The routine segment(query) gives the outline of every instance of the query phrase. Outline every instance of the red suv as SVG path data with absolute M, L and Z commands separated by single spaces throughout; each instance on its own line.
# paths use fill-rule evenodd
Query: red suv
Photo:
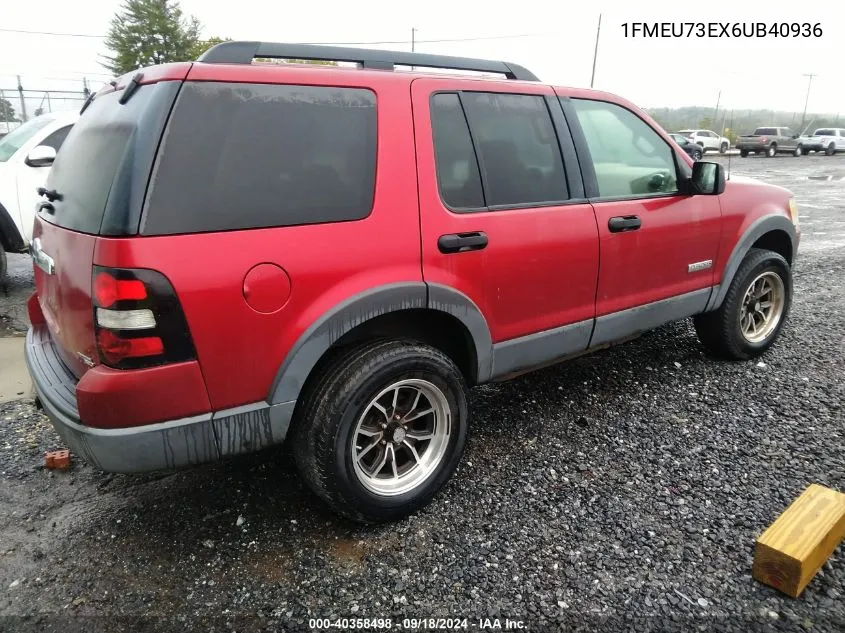
M 522 67 L 501 62 L 382 51 L 232 41 L 210 48 L 198 62 L 155 66 L 122 78 L 95 94 L 58 154 L 38 209 L 32 247 L 37 289 L 30 301 L 26 356 L 39 399 L 70 449 L 104 471 L 137 472 L 195 464 L 288 441 L 305 482 L 336 511 L 362 521 L 396 520 L 428 502 L 454 471 L 467 439 L 467 387 L 503 379 L 621 341 L 670 321 L 692 317 L 703 346 L 720 357 L 748 360 L 772 346 L 786 319 L 792 296 L 791 266 L 799 239 L 794 201 L 786 189 L 735 178 L 727 182 L 719 164 L 692 161 L 644 112 L 622 99 L 602 92 L 547 86 Z M 357 63 L 357 67 L 254 63 L 254 58 L 322 59 Z M 426 66 L 487 73 L 483 76 L 417 72 Z

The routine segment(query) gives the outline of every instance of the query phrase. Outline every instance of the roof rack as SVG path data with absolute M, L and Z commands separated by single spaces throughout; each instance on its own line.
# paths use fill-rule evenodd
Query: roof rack
M 230 41 L 218 44 L 209 49 L 199 57 L 198 61 L 209 63 L 251 64 L 254 58 L 293 59 L 355 62 L 368 69 L 394 70 L 396 65 L 496 73 L 501 74 L 511 80 L 540 81 L 533 73 L 521 66 L 506 62 L 469 58 L 383 50 L 300 44 L 242 41 Z

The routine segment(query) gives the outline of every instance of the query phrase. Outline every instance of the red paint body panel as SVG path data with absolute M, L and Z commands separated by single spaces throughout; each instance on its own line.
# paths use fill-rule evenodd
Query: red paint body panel
M 35 286 L 43 316 L 51 332 L 63 361 L 78 378 L 89 369 L 77 354 L 82 354 L 97 362 L 99 357 L 96 351 L 93 318 L 91 277 L 96 236 L 76 232 L 53 225 L 36 216 L 34 225 L 33 238 L 40 238 L 42 250 L 54 259 L 55 271 L 51 276 L 38 267 L 34 267 Z
M 732 251 L 749 227 L 762 217 L 769 215 L 780 215 L 790 220 L 788 204 L 793 195 L 790 191 L 784 188 L 741 177 L 732 177 L 726 184 L 725 192 L 719 196 L 723 211 L 722 236 L 722 245 L 718 259 L 714 263 L 714 284 L 722 283 L 724 271 Z M 800 227 L 796 226 L 796 232 L 800 241 Z
M 688 264 L 710 260 L 715 262 L 720 251 L 721 219 L 719 200 L 717 196 L 674 196 L 659 198 L 594 203 L 601 241 L 601 262 L 595 313 L 599 316 L 713 286 L 713 269 L 707 269 L 692 273 L 688 271 Z M 607 223 L 612 216 L 637 215 L 643 223 L 639 230 L 620 233 L 610 233 Z
M 276 372 L 295 342 L 316 320 L 353 295 L 384 284 L 422 281 L 415 158 L 413 151 L 413 123 L 408 95 L 408 79 L 399 82 L 393 73 L 368 73 L 373 79 L 367 86 L 376 93 L 378 130 L 376 194 L 371 215 L 358 221 L 188 235 L 98 239 L 94 261 L 101 266 L 154 268 L 166 276 L 175 289 L 184 310 L 214 411 L 267 399 Z M 250 269 L 262 262 L 277 264 L 288 273 L 291 289 L 287 304 L 271 314 L 259 314 L 248 305 L 243 295 L 243 280 Z M 220 79 L 257 81 L 256 76 L 324 86 L 329 76 L 333 85 L 358 86 L 361 82 L 357 73 L 262 67 L 214 67 L 214 74 Z
M 80 418 L 85 425 L 100 428 L 119 428 L 136 426 L 177 419 L 210 412 L 210 406 L 199 364 L 195 361 L 127 371 L 114 369 L 101 365 L 89 370 L 77 384 L 76 392 Z
M 476 213 L 452 213 L 441 201 L 437 183 L 429 106 L 431 93 L 439 90 L 478 89 L 477 80 L 437 79 L 416 79 L 412 85 L 420 198 L 420 219 L 422 231 L 422 255 L 426 282 L 441 284 L 457 289 L 474 301 L 486 318 L 494 343 L 593 318 L 598 261 L 598 235 L 593 210 L 590 203 Z M 442 234 L 482 231 L 488 235 L 489 245 L 483 250 L 452 254 L 442 254 L 436 243 Z M 483 90 L 543 95 L 553 95 L 552 88 L 537 84 L 522 84 L 516 89 L 511 81 L 485 81 Z

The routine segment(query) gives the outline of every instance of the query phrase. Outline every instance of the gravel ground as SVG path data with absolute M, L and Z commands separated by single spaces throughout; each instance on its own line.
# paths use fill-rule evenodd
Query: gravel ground
M 468 618 L 468 630 L 479 630 L 479 617 L 520 619 L 529 630 L 785 630 L 840 631 L 845 628 L 845 557 L 840 547 L 797 601 L 751 580 L 753 541 L 811 481 L 845 491 L 845 179 L 845 156 L 732 160 L 732 170 L 790 187 L 798 196 L 805 236 L 796 266 L 794 310 L 778 344 L 758 362 L 722 363 L 706 358 L 688 321 L 665 327 L 628 344 L 505 383 L 475 389 L 470 402 L 475 414 L 467 451 L 455 478 L 427 509 L 399 524 L 369 529 L 346 523 L 327 512 L 299 483 L 286 448 L 169 474 L 126 476 L 98 473 L 77 459 L 66 474 L 41 469 L 43 451 L 60 447 L 58 438 L 31 402 L 0 404 L 0 617 L 0 630 L 306 630 L 312 617 L 442 617 Z

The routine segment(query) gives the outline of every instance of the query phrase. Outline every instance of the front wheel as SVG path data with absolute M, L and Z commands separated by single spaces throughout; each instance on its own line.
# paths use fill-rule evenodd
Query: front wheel
M 429 502 L 452 475 L 458 464 L 466 442 L 468 417 L 467 392 L 462 375 L 453 362 L 439 350 L 413 341 L 387 340 L 358 346 L 337 357 L 309 390 L 293 422 L 293 448 L 298 471 L 311 490 L 337 512 L 358 522 L 375 523 L 397 520 L 410 514 Z
M 694 150 L 692 157 L 694 161 L 698 161 L 701 160 L 702 156 L 702 150 Z
M 728 143 L 723 142 L 720 146 L 720 153 L 723 154 L 727 153 L 727 152 L 729 148 Z
M 788 263 L 779 253 L 752 247 L 732 281 L 719 310 L 695 316 L 694 324 L 699 340 L 709 352 L 719 357 L 736 360 L 746 360 L 758 356 L 770 348 L 779 335 L 788 314 L 792 297 L 792 273 Z
M 3 247 L 2 243 L 0 243 L 0 287 L 2 287 L 6 280 L 7 264 L 7 260 L 5 251 Z

